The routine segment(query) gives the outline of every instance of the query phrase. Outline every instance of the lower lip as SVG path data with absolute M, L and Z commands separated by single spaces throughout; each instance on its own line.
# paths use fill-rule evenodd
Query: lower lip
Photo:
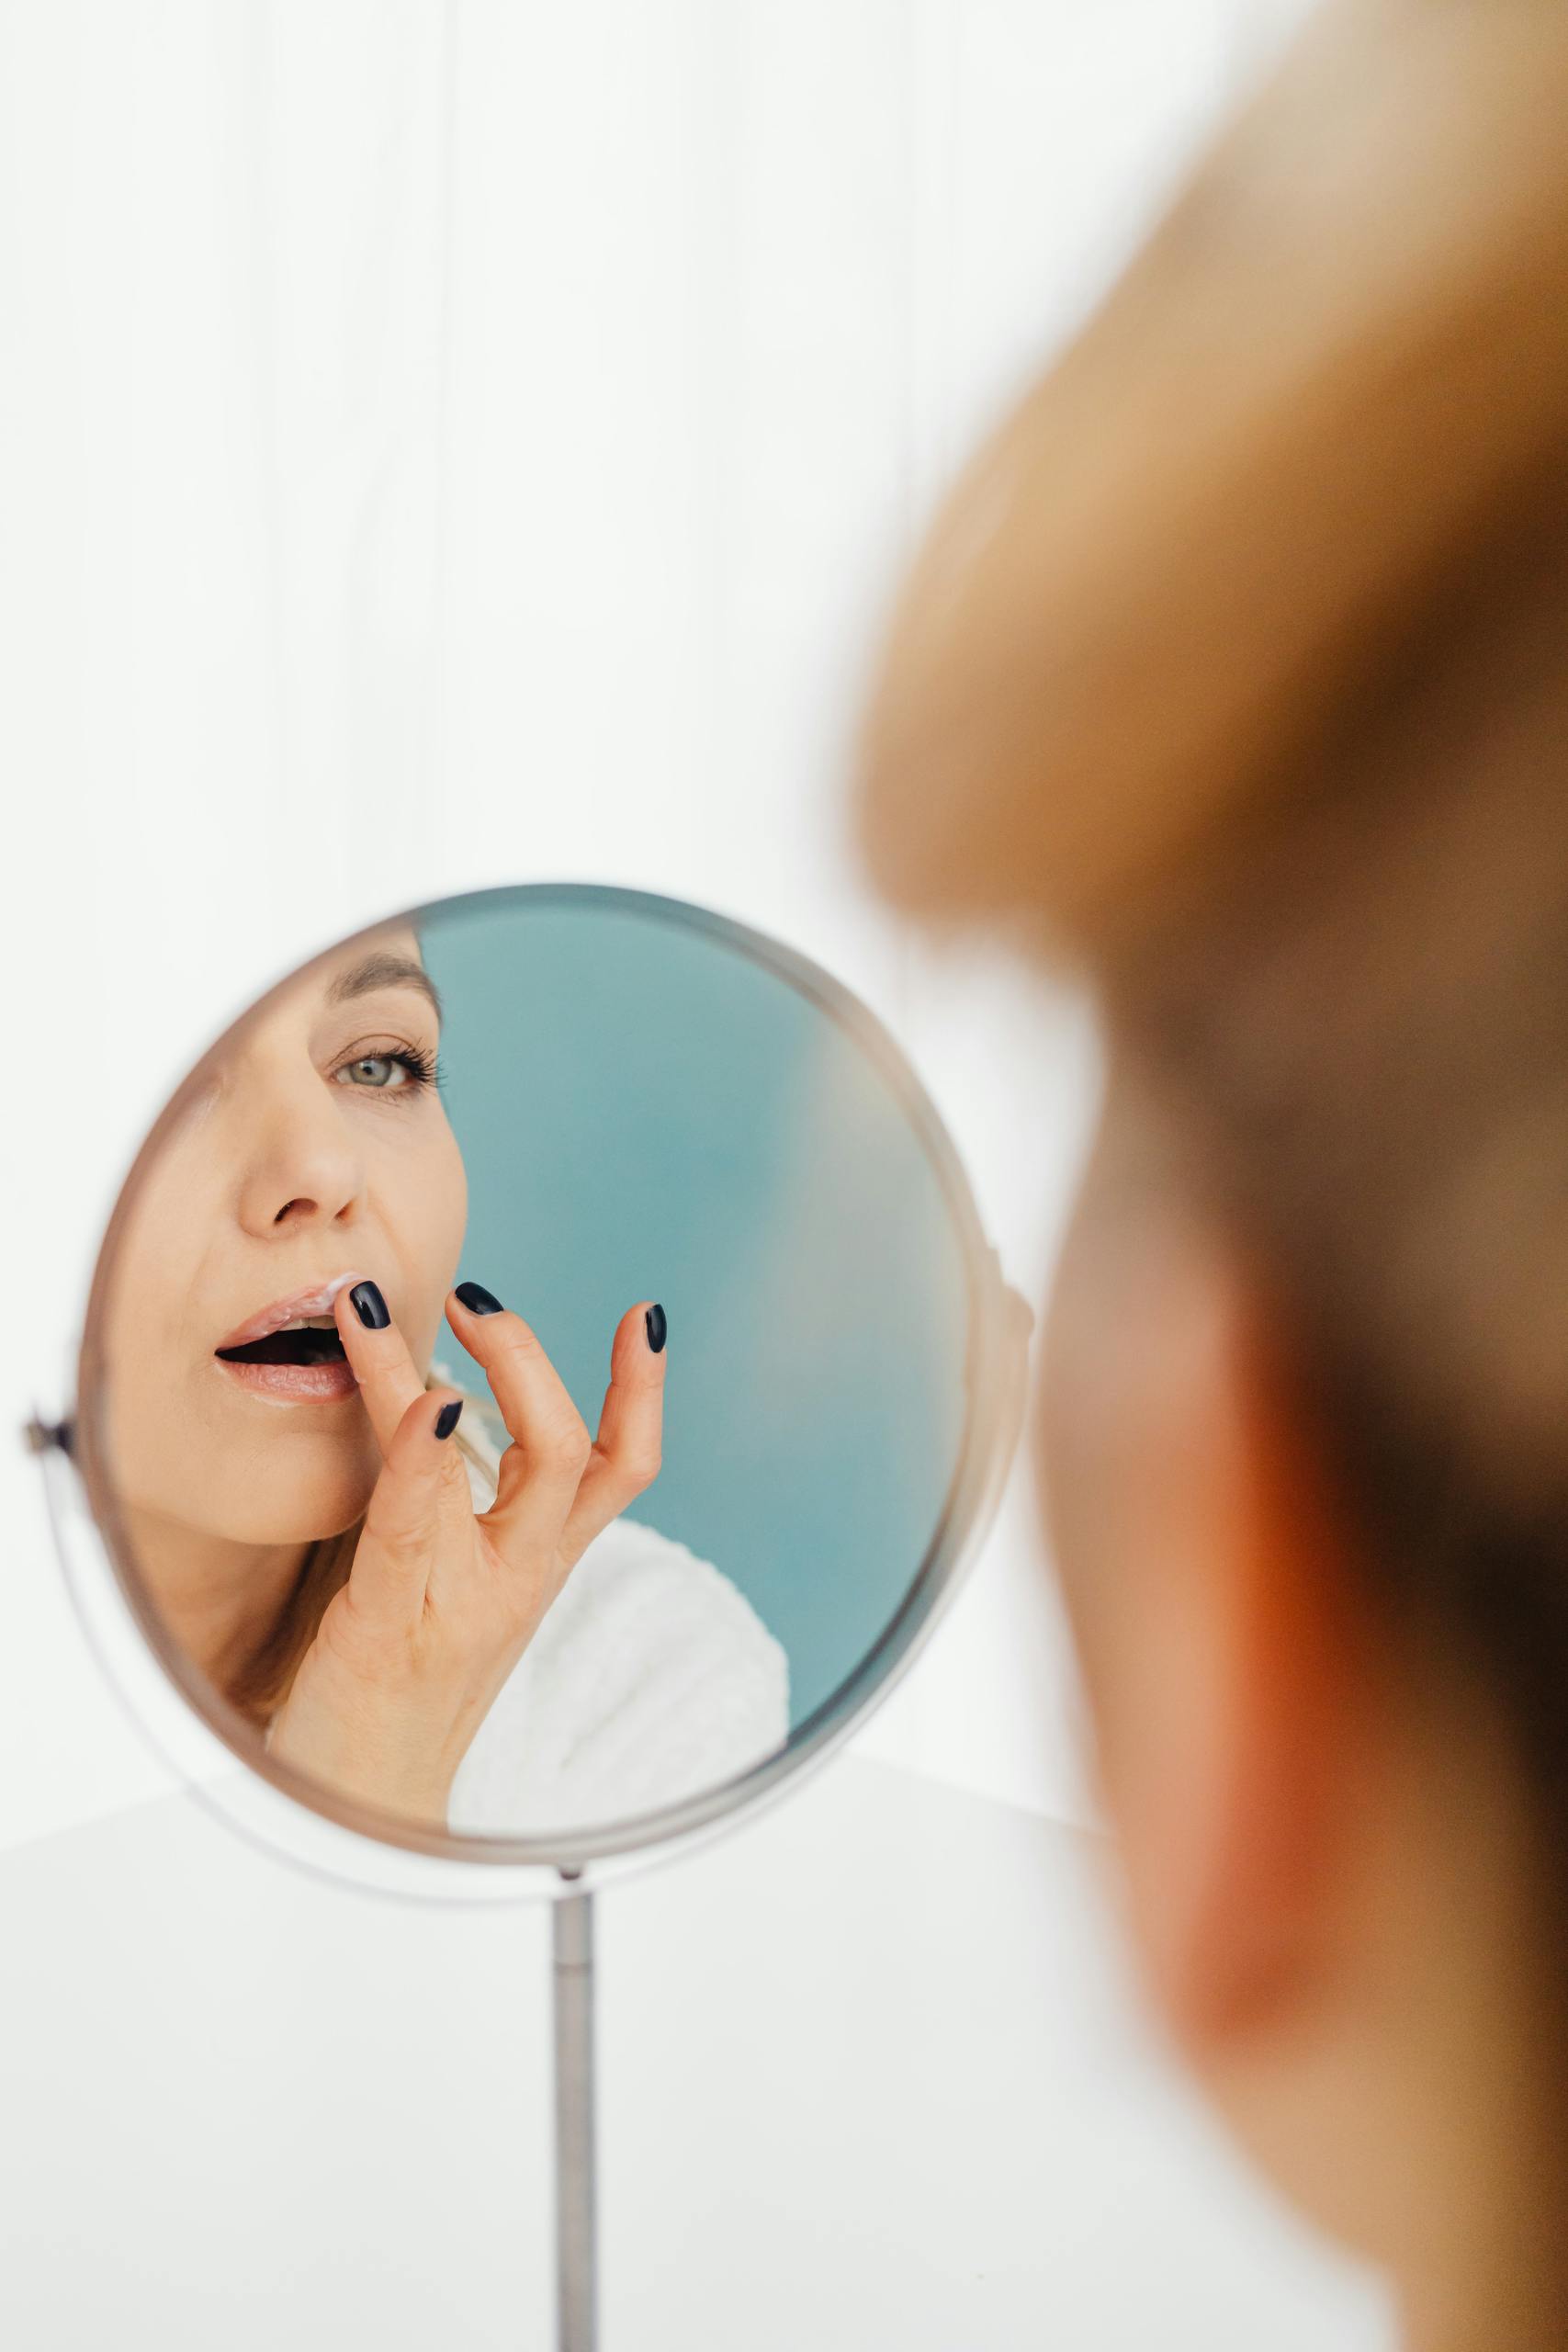
M 346 1360 L 333 1360 L 312 1365 L 236 1362 L 214 1357 L 220 1369 L 254 1395 L 289 1403 L 326 1403 L 341 1401 L 357 1393 L 358 1385 Z

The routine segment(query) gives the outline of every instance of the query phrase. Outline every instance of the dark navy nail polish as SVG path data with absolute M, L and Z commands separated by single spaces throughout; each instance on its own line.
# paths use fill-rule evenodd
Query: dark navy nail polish
M 367 1280 L 355 1286 L 350 1293 L 351 1301 L 363 1325 L 372 1330 L 385 1329 L 391 1320 L 382 1292 L 375 1283 Z
M 655 1303 L 645 1313 L 645 1324 L 649 1347 L 654 1354 L 662 1351 L 666 1344 L 668 1326 L 665 1311 L 661 1305 Z
M 455 1295 L 467 1309 L 478 1315 L 486 1316 L 503 1311 L 502 1302 L 481 1284 L 469 1281 L 457 1284 Z
M 450 1437 L 457 1426 L 463 1408 L 462 1400 L 451 1400 L 441 1408 L 434 1424 L 434 1434 L 436 1440 L 443 1441 Z

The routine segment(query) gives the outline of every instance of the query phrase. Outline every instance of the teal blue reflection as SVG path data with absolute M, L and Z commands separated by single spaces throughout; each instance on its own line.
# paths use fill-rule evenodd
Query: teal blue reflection
M 435 914 L 421 924 L 425 960 L 446 1001 L 446 1108 L 468 1164 L 471 1216 L 462 1270 L 523 1313 L 538 1333 L 592 1429 L 597 1423 L 615 1321 L 639 1296 L 662 1300 L 670 1326 L 664 1469 L 632 1513 L 714 1563 L 737 1584 L 789 1654 L 794 1724 L 809 1715 L 855 1668 L 897 1611 L 931 1540 L 957 1464 L 964 1423 L 968 1281 L 962 1243 L 934 1166 L 892 1086 L 837 1021 L 784 979 L 709 933 L 621 906 L 523 899 Z

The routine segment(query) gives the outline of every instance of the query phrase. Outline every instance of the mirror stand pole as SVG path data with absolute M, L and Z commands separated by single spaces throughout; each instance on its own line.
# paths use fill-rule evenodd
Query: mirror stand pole
M 556 2148 L 558 2338 L 559 2352 L 597 2352 L 596 2168 L 594 2056 L 594 1963 L 592 1894 L 575 1884 L 553 1904 L 553 1973 Z M 561 1872 L 568 1884 L 579 1878 L 577 1871 Z

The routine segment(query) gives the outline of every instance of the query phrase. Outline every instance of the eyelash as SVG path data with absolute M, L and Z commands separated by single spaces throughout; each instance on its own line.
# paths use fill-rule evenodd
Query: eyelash
M 430 1088 L 440 1089 L 445 1083 L 445 1073 L 437 1059 L 417 1047 L 404 1046 L 382 1050 L 364 1050 L 347 1056 L 333 1073 L 333 1082 L 341 1082 L 341 1072 L 353 1068 L 355 1063 L 372 1060 L 385 1061 L 401 1068 L 408 1073 L 409 1083 L 393 1089 L 363 1088 L 355 1090 L 373 1096 L 381 1093 L 393 1097 L 414 1097 Z

